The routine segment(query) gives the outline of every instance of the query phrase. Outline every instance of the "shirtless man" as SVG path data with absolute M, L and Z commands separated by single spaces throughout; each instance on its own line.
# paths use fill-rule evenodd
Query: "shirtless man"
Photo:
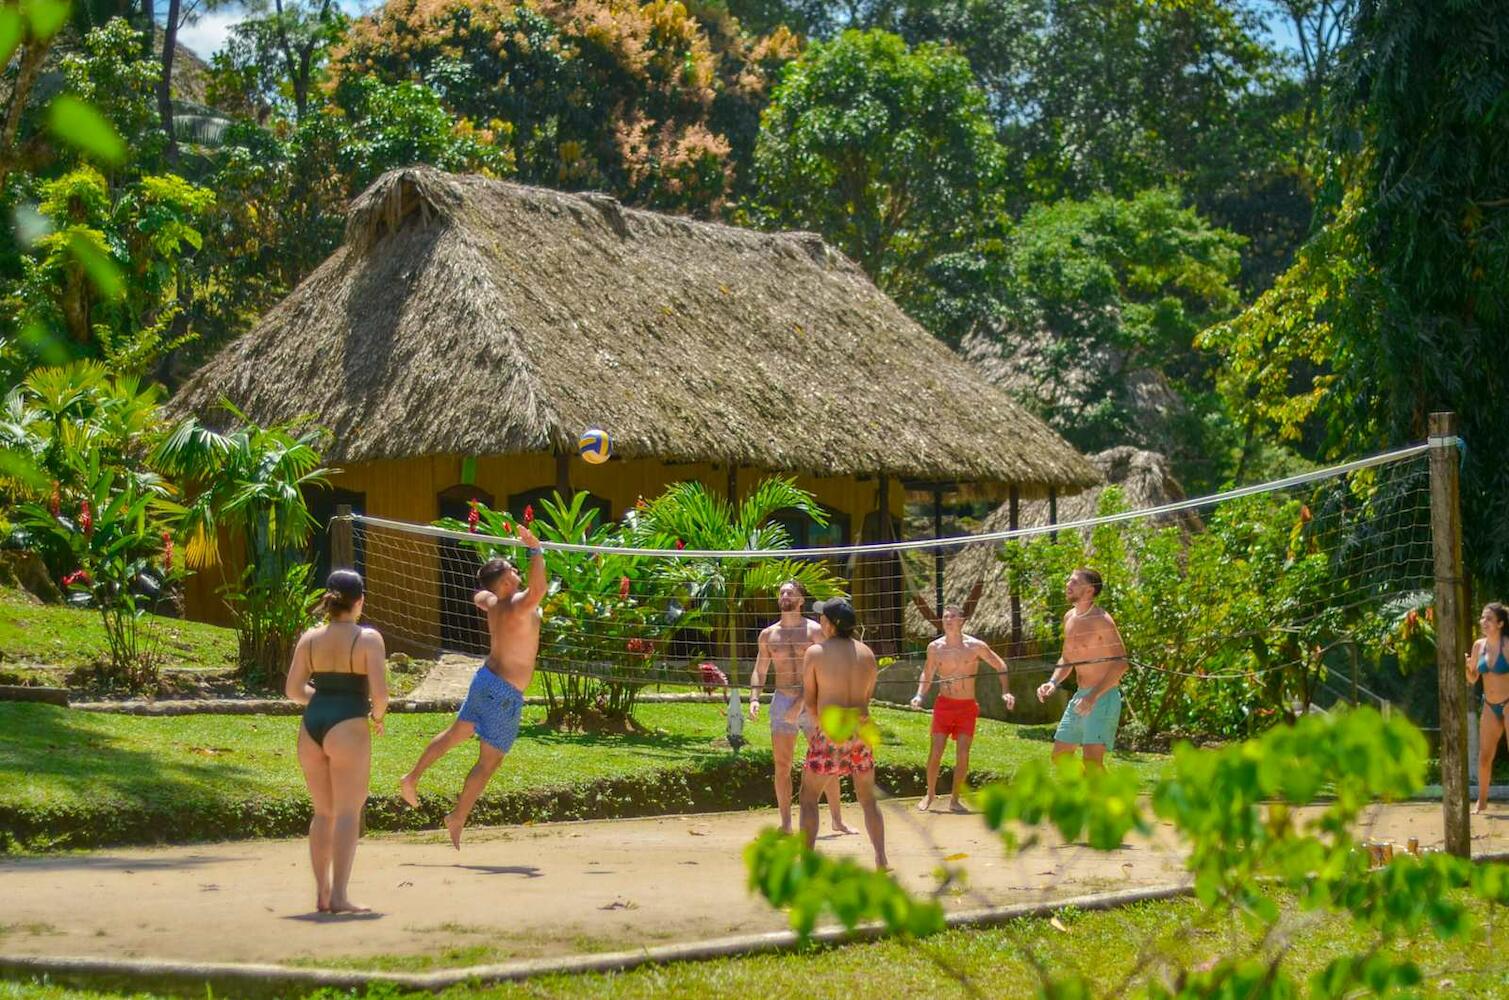
M 803 710 L 802 659 L 808 647 L 821 639 L 821 626 L 800 614 L 806 592 L 799 581 L 790 580 L 783 583 L 778 592 L 780 619 L 763 630 L 759 639 L 758 653 L 751 677 L 750 720 L 757 719 L 766 671 L 772 663 L 775 668 L 775 688 L 770 705 L 770 721 L 774 770 L 774 786 L 783 833 L 791 833 L 792 766 L 796 737 L 799 730 L 809 730 L 813 723 Z M 838 833 L 853 834 L 859 832 L 844 823 L 841 814 L 839 779 L 834 777 L 825 790 L 831 813 L 832 828 Z
M 926 662 L 912 706 L 920 709 L 925 693 L 936 675 L 939 691 L 933 707 L 930 754 L 927 767 L 927 794 L 918 805 L 918 811 L 928 812 L 936 799 L 936 785 L 948 737 L 956 739 L 956 758 L 949 809 L 954 813 L 968 812 L 959 799 L 967 779 L 969 752 L 976 729 L 979 707 L 975 697 L 975 679 L 982 662 L 996 670 L 1000 676 L 1003 700 L 1008 710 L 1014 709 L 1015 700 L 1010 691 L 1006 664 L 987 643 L 964 633 L 965 616 L 962 607 L 951 605 L 944 607 L 942 618 L 943 635 L 929 644 Z
M 490 641 L 490 654 L 475 674 L 455 722 L 430 742 L 411 771 L 402 777 L 399 791 L 408 805 L 418 807 L 418 783 L 424 772 L 454 747 L 476 734 L 480 742 L 479 759 L 467 776 L 454 810 L 444 820 L 454 847 L 459 850 L 462 832 L 469 812 L 518 736 L 524 695 L 534 673 L 541 629 L 540 603 L 546 593 L 547 579 L 543 555 L 536 536 L 521 523 L 516 531 L 529 560 L 528 588 L 521 589 L 522 578 L 512 562 L 495 556 L 479 569 L 474 603 L 487 619 Z
M 800 790 L 800 827 L 809 849 L 815 845 L 818 823 L 818 799 L 831 779 L 849 774 L 863 811 L 878 870 L 887 870 L 883 820 L 875 798 L 873 754 L 861 731 L 836 744 L 821 728 L 822 712 L 831 707 L 852 710 L 861 726 L 868 722 L 868 706 L 876 685 L 878 668 L 872 649 L 852 637 L 858 620 L 849 601 L 841 597 L 817 603 L 814 609 L 820 616 L 821 638 L 806 649 L 803 661 L 803 701 L 808 717 L 813 720 Z
M 1074 670 L 1078 689 L 1066 708 L 1057 730 L 1052 753 L 1055 760 L 1081 746 L 1086 767 L 1103 767 L 1104 752 L 1114 743 L 1122 705 L 1119 683 L 1129 666 L 1124 645 L 1112 617 L 1094 603 L 1103 588 L 1100 573 L 1084 567 L 1072 572 L 1064 589 L 1073 606 L 1064 619 L 1064 650 L 1050 679 L 1036 689 L 1040 702 L 1045 701 Z

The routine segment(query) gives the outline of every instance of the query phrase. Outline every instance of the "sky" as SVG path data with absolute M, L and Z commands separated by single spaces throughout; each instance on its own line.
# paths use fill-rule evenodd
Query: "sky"
M 244 17 L 244 10 L 238 4 L 219 8 L 202 15 L 193 23 L 182 28 L 179 35 L 181 43 L 206 61 L 220 48 L 231 26 Z M 1293 49 L 1297 42 L 1288 22 L 1275 18 L 1268 25 L 1270 36 L 1280 48 Z M 378 0 L 340 0 L 340 7 L 349 14 L 358 15 L 377 5 Z

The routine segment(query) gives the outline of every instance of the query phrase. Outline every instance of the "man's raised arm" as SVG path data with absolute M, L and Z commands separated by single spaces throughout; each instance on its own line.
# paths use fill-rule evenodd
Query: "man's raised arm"
M 527 526 L 520 524 L 517 529 L 517 535 L 524 544 L 528 563 L 527 588 L 520 594 L 515 597 L 515 605 L 525 610 L 532 610 L 539 606 L 547 592 L 548 580 L 543 553 L 537 538 Z

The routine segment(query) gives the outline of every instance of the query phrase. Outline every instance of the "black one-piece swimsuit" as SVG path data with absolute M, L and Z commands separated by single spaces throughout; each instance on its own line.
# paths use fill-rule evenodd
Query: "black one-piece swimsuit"
M 348 655 L 350 667 L 347 672 L 331 671 L 311 673 L 310 681 L 315 691 L 303 714 L 303 726 L 315 742 L 322 746 L 325 737 L 334 726 L 346 720 L 363 718 L 369 713 L 370 707 L 367 675 L 354 673 L 354 649 L 361 636 L 359 630 Z

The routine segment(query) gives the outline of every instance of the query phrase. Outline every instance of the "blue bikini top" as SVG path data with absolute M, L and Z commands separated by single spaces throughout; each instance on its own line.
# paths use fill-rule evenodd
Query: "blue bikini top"
M 1502 642 L 1500 646 L 1497 659 L 1491 667 L 1488 664 L 1488 657 L 1486 647 L 1478 663 L 1478 669 L 1481 674 L 1491 673 L 1496 674 L 1509 674 L 1509 661 L 1504 652 Z

